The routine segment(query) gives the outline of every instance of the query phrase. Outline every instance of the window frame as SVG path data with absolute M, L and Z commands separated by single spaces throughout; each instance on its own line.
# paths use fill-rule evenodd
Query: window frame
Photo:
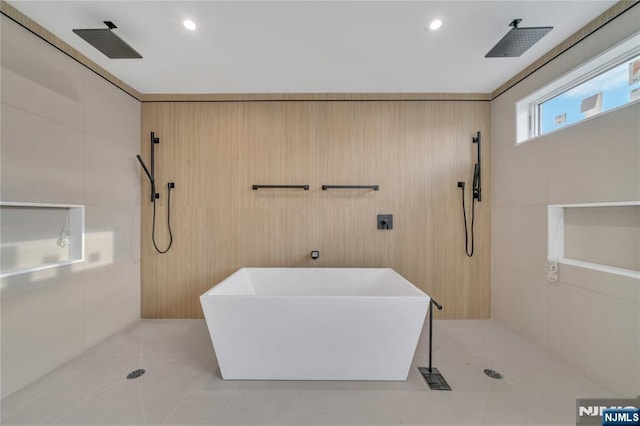
M 640 99 L 631 101 L 614 108 L 609 109 L 596 114 L 541 134 L 541 104 L 607 72 L 634 57 L 640 55 L 640 31 L 607 50 L 599 54 L 556 79 L 516 102 L 516 145 L 530 141 L 579 124 L 591 119 L 640 102 Z

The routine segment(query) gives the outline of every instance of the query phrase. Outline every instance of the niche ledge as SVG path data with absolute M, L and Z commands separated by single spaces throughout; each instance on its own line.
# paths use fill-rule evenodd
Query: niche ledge
M 555 260 L 560 264 L 564 264 L 628 277 L 640 280 L 640 270 L 627 268 L 565 256 L 566 249 L 565 232 L 565 214 L 569 209 L 578 208 L 585 209 L 603 207 L 636 207 L 640 209 L 640 201 L 630 201 L 626 202 L 613 202 L 591 203 L 565 204 L 548 205 L 548 254 L 547 258 L 551 261 Z

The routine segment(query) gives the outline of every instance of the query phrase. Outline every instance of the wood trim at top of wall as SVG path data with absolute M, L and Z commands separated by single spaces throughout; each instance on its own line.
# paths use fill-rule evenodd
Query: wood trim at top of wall
M 15 8 L 3 0 L 0 0 L 0 12 L 7 17 L 42 39 L 106 80 L 140 102 L 141 96 L 139 92 L 94 62 L 49 31 Z
M 491 100 L 489 93 L 250 93 L 244 94 L 231 93 L 227 94 L 142 94 L 141 102 L 251 102 L 260 101 L 487 101 Z
M 493 91 L 490 99 L 493 100 L 507 91 L 536 71 L 562 54 L 622 14 L 640 3 L 640 0 L 622 0 L 619 1 L 597 17 L 574 33 L 537 60 L 525 68 L 513 77 Z

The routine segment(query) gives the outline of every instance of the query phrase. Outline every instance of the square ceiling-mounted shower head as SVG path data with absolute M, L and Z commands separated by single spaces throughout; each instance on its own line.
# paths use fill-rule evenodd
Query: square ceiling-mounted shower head
M 110 21 L 104 21 L 108 28 L 100 29 L 73 29 L 73 32 L 90 44 L 110 59 L 138 59 L 143 57 L 129 45 L 115 34 L 111 29 L 118 28 Z
M 546 27 L 533 27 L 521 28 L 517 26 L 523 19 L 515 19 L 508 25 L 513 27 L 485 56 L 486 58 L 497 57 L 519 57 L 549 32 L 554 28 L 550 26 Z

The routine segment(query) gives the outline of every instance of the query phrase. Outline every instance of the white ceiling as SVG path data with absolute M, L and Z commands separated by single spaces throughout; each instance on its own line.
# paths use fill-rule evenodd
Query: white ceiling
M 255 2 L 233 1 L 27 1 L 8 0 L 10 4 L 137 90 L 142 93 L 288 93 L 311 92 L 491 92 L 503 83 L 611 6 L 615 1 L 394 1 L 380 2 L 358 1 L 261 1 Z M 551 32 L 519 58 L 483 58 L 489 50 L 509 29 L 508 23 L 515 18 L 523 18 L 521 26 L 555 26 Z M 143 59 L 109 60 L 71 31 L 75 28 L 104 28 L 104 20 L 113 21 L 118 27 L 115 32 L 142 55 Z M 425 29 L 436 16 L 445 21 L 440 30 L 433 32 Z M 183 27 L 182 20 L 191 18 L 199 27 L 193 33 Z

